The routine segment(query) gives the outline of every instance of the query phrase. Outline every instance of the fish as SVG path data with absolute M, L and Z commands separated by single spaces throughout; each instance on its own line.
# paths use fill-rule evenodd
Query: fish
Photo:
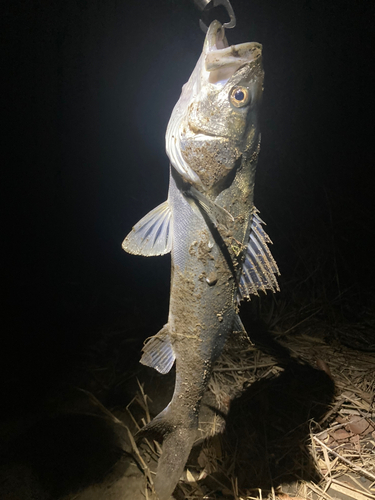
M 230 336 L 247 334 L 238 313 L 240 302 L 261 291 L 277 291 L 279 270 L 268 246 L 271 241 L 263 228 L 263 223 L 254 205 L 254 181 L 260 146 L 259 113 L 263 90 L 262 45 L 252 42 L 229 46 L 222 23 L 213 20 L 207 31 L 201 55 L 172 112 L 166 131 L 166 151 L 170 161 L 170 180 L 167 200 L 150 212 L 135 225 L 122 244 L 123 249 L 132 254 L 155 256 L 171 252 L 171 281 L 168 320 L 166 325 L 144 344 L 141 363 L 165 375 L 176 362 L 176 376 L 173 396 L 167 407 L 139 432 L 139 436 L 153 435 L 162 439 L 162 451 L 154 481 L 155 492 L 159 500 L 168 500 L 176 487 L 197 436 L 201 400 L 207 388 L 213 366 Z

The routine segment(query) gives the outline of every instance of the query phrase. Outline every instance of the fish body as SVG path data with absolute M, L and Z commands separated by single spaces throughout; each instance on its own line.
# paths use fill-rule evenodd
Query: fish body
M 233 331 L 244 331 L 238 312 L 240 300 L 259 290 L 278 289 L 275 275 L 279 272 L 267 246 L 270 240 L 263 230 L 253 203 L 255 170 L 259 152 L 260 138 L 258 115 L 263 88 L 263 74 L 260 44 L 249 43 L 228 47 L 223 26 L 215 20 L 209 27 L 201 56 L 172 113 L 166 133 L 166 149 L 171 165 L 168 199 L 139 222 L 124 241 L 123 248 L 130 253 L 157 256 L 171 251 L 172 268 L 170 302 L 168 322 L 163 329 L 146 343 L 141 362 L 156 369 L 161 373 L 167 373 L 176 361 L 176 378 L 174 394 L 167 408 L 142 430 L 142 435 L 147 432 L 153 432 L 163 437 L 162 453 L 154 482 L 158 500 L 168 500 L 178 482 L 197 434 L 200 404 L 211 374 L 212 365 L 221 353 L 226 341 Z

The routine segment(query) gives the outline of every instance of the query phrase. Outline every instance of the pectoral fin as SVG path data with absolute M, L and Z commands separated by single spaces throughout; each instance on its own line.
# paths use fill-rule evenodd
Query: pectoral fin
M 208 217 L 212 222 L 217 229 L 219 224 L 228 225 L 229 221 L 234 221 L 233 216 L 225 209 L 209 199 L 209 198 L 192 186 L 188 189 L 183 192 L 187 196 L 195 200 L 198 206 Z
M 170 341 L 168 325 L 165 325 L 155 336 L 151 337 L 142 349 L 143 353 L 140 362 L 145 365 L 156 369 L 159 373 L 164 374 L 168 373 L 174 364 L 175 359 L 175 355 Z
M 168 200 L 155 208 L 139 221 L 125 239 L 122 244 L 122 248 L 127 252 L 133 254 L 147 256 L 152 256 L 163 255 L 171 251 L 172 243 L 172 227 L 170 222 L 172 213 L 169 205 Z
M 258 295 L 259 290 L 266 292 L 266 290 L 279 291 L 279 287 L 275 276 L 280 274 L 276 263 L 268 247 L 268 243 L 272 243 L 269 237 L 263 229 L 261 224 L 264 223 L 257 214 L 259 212 L 255 209 L 253 215 L 249 241 L 246 251 L 245 259 L 240 280 L 238 297 L 239 301 L 245 298 L 250 299 L 250 294 Z

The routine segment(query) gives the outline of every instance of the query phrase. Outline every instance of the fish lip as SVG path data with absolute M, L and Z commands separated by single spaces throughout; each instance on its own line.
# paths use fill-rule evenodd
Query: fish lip
M 242 66 L 250 64 L 254 62 L 261 57 L 262 51 L 262 45 L 256 42 L 247 42 L 241 44 L 229 46 L 222 49 L 215 49 L 208 52 L 205 58 L 205 70 L 209 72 L 232 66 L 236 68 L 234 72 L 238 70 Z
M 205 45 L 205 69 L 210 72 L 223 67 L 234 65 L 238 67 L 254 61 L 260 57 L 262 52 L 262 45 L 256 42 L 247 42 L 229 46 L 228 42 L 225 36 L 225 30 L 221 23 L 215 20 L 210 25 L 206 36 Z
M 205 42 L 206 47 L 207 51 L 216 50 L 220 50 L 220 49 L 228 47 L 228 43 L 225 34 L 225 29 L 222 24 L 218 20 L 214 20 L 210 25 L 207 32 Z
M 228 142 L 229 138 L 230 140 L 230 135 L 216 135 L 215 133 L 211 133 L 199 127 L 188 120 L 187 122 L 187 126 L 189 130 L 190 133 L 194 134 L 194 139 L 199 141 L 200 140 L 207 140 L 208 137 L 211 140 L 223 141 Z

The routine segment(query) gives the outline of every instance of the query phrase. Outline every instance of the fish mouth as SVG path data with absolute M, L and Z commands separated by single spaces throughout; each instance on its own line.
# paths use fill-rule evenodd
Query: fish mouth
M 213 21 L 209 27 L 205 40 L 204 51 L 205 55 L 204 60 L 204 68 L 208 74 L 208 82 L 214 84 L 218 84 L 222 86 L 231 78 L 238 69 L 245 65 L 250 64 L 257 60 L 262 55 L 262 45 L 256 42 L 248 42 L 236 45 L 229 46 L 225 34 L 225 29 L 219 21 Z

